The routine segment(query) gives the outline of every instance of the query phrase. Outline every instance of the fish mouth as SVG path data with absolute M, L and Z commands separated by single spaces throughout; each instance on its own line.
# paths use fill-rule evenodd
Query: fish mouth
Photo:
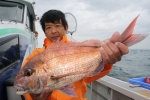
M 40 88 L 38 89 L 30 89 L 20 84 L 15 84 L 14 87 L 17 91 L 16 90 L 16 94 L 21 95 L 28 93 L 33 93 L 38 94 L 42 92 L 43 88 L 43 84 L 40 78 L 38 78 L 40 83 Z
M 24 91 L 17 91 L 16 94 L 18 95 L 22 95 L 28 93 L 28 90 Z
M 18 91 L 16 91 L 16 94 L 21 95 L 26 94 L 24 93 L 28 93 L 28 90 L 26 90 L 22 87 L 20 86 L 16 86 L 15 84 L 14 88 Z
M 19 86 L 14 86 L 15 89 L 17 89 L 16 94 L 18 95 L 22 95 L 28 93 L 33 93 L 37 94 L 41 93 L 43 89 L 35 90 L 37 89 L 33 90 L 26 90 L 23 88 Z

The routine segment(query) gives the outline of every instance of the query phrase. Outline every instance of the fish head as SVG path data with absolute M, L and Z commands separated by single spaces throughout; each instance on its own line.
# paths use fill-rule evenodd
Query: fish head
M 44 83 L 40 81 L 43 80 L 40 78 L 43 78 L 39 75 L 42 75 L 38 73 L 40 70 L 40 68 L 36 66 L 39 64 L 33 64 L 35 65 L 31 64 L 28 64 L 28 63 L 22 68 L 21 69 L 18 74 L 17 73 L 16 79 L 14 83 L 14 88 L 18 90 L 17 91 L 16 93 L 20 95 L 27 93 L 33 93 L 37 94 L 42 92 L 43 88 L 43 84 L 41 83 Z

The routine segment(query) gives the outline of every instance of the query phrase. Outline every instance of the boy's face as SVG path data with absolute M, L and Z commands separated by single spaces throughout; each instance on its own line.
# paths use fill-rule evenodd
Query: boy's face
M 54 23 L 48 22 L 50 23 L 45 22 L 45 34 L 48 39 L 53 42 L 59 41 L 62 40 L 63 36 L 67 33 L 68 29 L 68 26 L 66 26 L 66 30 L 62 24 L 61 19 L 60 22 L 56 22 Z

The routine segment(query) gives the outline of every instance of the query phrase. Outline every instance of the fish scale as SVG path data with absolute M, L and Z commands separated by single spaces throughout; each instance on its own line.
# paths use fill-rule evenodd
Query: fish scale
M 59 70 L 64 69 L 63 66 L 63 64 L 61 63 L 63 62 L 65 64 L 67 62 L 64 62 L 63 61 L 63 60 L 61 60 L 62 62 L 61 62 L 57 62 L 62 64 L 60 67 L 62 68 L 58 70 L 57 69 L 55 70 L 58 72 L 58 71 L 60 72 L 58 73 L 56 73 L 53 75 L 57 74 L 55 75 L 64 74 L 70 72 L 73 72 L 80 71 L 80 72 L 81 74 L 72 75 L 64 77 L 63 78 L 58 80 L 58 83 L 55 84 L 55 87 L 59 88 L 68 85 L 66 84 L 71 84 L 73 82 L 83 78 L 90 75 L 91 74 L 95 71 L 96 67 L 98 67 L 100 63 L 99 62 L 101 61 L 100 56 L 100 52 L 99 51 L 95 52 L 92 52 L 92 54 L 90 53 L 89 55 L 87 54 L 81 55 L 83 54 L 77 54 L 77 56 L 78 56 L 82 56 L 82 60 L 81 57 L 80 58 L 80 60 L 75 61 L 69 65 L 68 66 L 67 68 L 69 69 L 65 69 L 65 73 L 62 73 L 64 72 L 60 71 Z M 83 64 L 78 62 L 79 61 L 84 61 L 84 64 L 86 65 L 82 66 L 84 65 L 80 65 L 78 64 Z M 87 71 L 88 72 L 81 73 L 81 72 L 85 70 L 84 67 L 85 67 Z M 88 57 L 90 60 L 87 59 L 87 55 L 88 56 L 90 57 Z M 66 58 L 71 58 L 67 56 L 66 56 Z M 75 56 L 73 55 L 68 55 L 70 56 Z M 52 89 L 53 89 L 53 87 L 49 87 Z M 70 70 L 70 68 L 72 69 L 74 70 Z M 88 73 L 89 68 L 90 70 Z M 94 60 L 91 60 L 92 58 Z M 86 62 L 85 60 L 86 57 Z M 71 62 L 73 61 L 68 61 Z M 95 53 L 95 57 L 94 55 Z M 73 58 L 75 57 L 71 57 Z M 58 58 L 60 59 L 62 58 Z M 71 59 L 73 60 L 75 59 Z M 53 72 L 55 72 L 54 70 Z M 93 63 L 94 62 L 96 63 Z M 72 66 L 74 67 L 71 67 Z M 62 81 L 59 81 L 60 80 Z
M 51 66 L 52 70 L 50 71 L 54 72 L 54 75 L 58 75 L 65 74 L 69 72 L 82 71 L 84 71 L 79 69 L 83 69 L 86 66 L 86 69 L 90 69 L 87 66 L 91 67 L 88 65 L 93 64 L 97 64 L 95 63 L 100 62 L 101 61 L 100 56 L 99 48 L 97 51 L 85 53 L 72 54 L 72 55 L 61 56 L 51 59 L 51 61 L 47 62 L 47 66 Z M 66 73 L 62 73 L 61 69 L 62 71 L 62 69 L 66 71 L 63 71 Z M 96 59 L 97 56 L 98 62 Z M 63 66 L 67 66 L 66 68 Z M 94 58 L 93 59 L 93 60 L 90 59 Z M 99 66 L 94 66 L 97 67 Z M 96 62 L 94 63 L 92 62 Z M 83 66 L 84 64 L 85 66 Z M 66 60 L 67 59 L 69 60 Z

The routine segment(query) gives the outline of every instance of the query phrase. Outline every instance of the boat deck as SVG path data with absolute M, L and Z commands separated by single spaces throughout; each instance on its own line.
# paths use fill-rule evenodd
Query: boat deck
M 88 98 L 88 100 L 150 100 L 150 90 L 143 88 L 139 87 L 139 85 L 133 85 L 129 83 L 107 76 L 104 77 L 90 84 L 88 84 L 88 91 L 86 95 L 84 96 Z

